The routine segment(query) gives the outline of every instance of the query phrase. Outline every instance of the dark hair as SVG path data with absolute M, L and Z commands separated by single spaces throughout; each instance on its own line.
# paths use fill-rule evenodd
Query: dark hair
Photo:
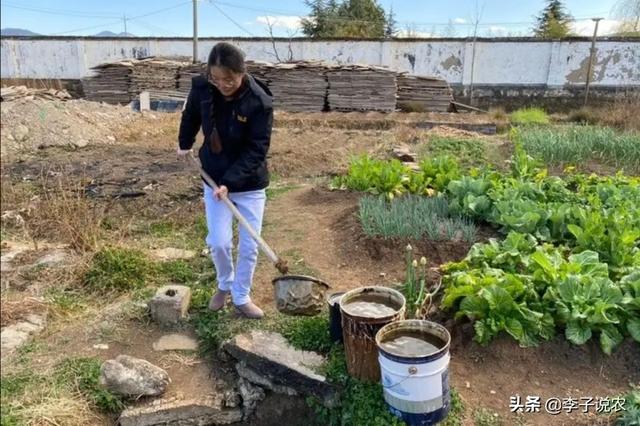
M 226 42 L 218 42 L 212 49 L 208 58 L 208 69 L 214 66 L 223 67 L 235 73 L 243 73 L 246 71 L 245 56 L 242 50 L 231 44 Z

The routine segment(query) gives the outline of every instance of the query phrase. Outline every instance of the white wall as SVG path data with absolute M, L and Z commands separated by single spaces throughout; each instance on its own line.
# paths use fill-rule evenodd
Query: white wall
M 291 41 L 276 40 L 277 55 L 283 60 L 289 59 L 290 51 L 294 60 L 321 60 L 336 64 L 362 63 L 387 66 L 398 71 L 405 71 L 418 75 L 430 75 L 444 78 L 452 84 L 473 85 L 543 85 L 554 87 L 585 83 L 590 45 L 588 40 L 553 41 L 515 40 L 478 40 L 475 49 L 475 63 L 472 74 L 473 42 L 466 40 L 351 41 L 346 40 L 326 41 L 314 41 L 300 39 Z M 148 56 L 191 56 L 193 43 L 188 39 L 147 39 L 44 38 L 26 39 L 3 37 L 1 41 L 1 78 L 78 79 L 89 75 L 91 67 L 105 62 L 126 58 Z M 597 40 L 593 85 L 628 87 L 640 85 L 640 42 L 621 39 Z M 266 39 L 230 40 L 244 50 L 249 59 L 276 61 L 271 40 Z M 220 39 L 202 39 L 199 43 L 199 59 L 205 61 L 209 50 Z

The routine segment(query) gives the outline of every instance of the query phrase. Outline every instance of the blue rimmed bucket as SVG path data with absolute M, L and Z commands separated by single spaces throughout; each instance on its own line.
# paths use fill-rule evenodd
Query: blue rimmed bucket
M 433 425 L 445 419 L 450 409 L 449 369 L 450 354 L 449 356 L 450 335 L 446 328 L 437 323 L 421 320 L 404 320 L 388 324 L 379 330 L 376 336 L 376 343 L 378 348 L 384 398 L 391 412 L 409 425 Z M 433 345 L 433 349 L 409 354 L 392 348 L 386 343 L 404 335 L 422 337 Z

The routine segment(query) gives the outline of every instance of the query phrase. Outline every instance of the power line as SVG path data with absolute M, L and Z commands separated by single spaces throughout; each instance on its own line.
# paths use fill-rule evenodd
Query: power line
M 192 1 L 185 1 L 166 8 L 156 10 L 129 18 L 126 18 L 126 21 L 138 20 L 142 18 L 160 13 L 177 8 L 191 2 Z M 118 21 L 115 21 L 107 24 L 103 24 L 75 29 L 62 32 L 55 33 L 51 35 L 62 35 L 75 32 L 104 27 L 111 26 L 122 22 L 122 17 L 119 17 Z
M 241 25 L 228 15 L 215 3 L 211 0 L 209 0 L 209 3 L 214 7 L 224 16 L 235 25 L 240 29 L 248 34 L 253 37 L 257 37 L 255 35 Z
M 120 19 L 117 20 L 110 23 L 97 25 L 93 26 L 78 28 L 71 30 L 51 34 L 52 36 L 69 34 L 70 33 L 92 29 L 100 28 L 105 27 L 109 27 L 118 24 L 119 24 L 123 21 Z
M 70 17 L 87 18 L 108 19 L 117 17 L 117 15 L 111 14 L 99 14 L 88 12 L 71 11 L 67 10 L 47 9 L 34 8 L 9 4 L 3 2 L 0 6 L 16 9 L 39 13 L 47 14 L 60 15 Z
M 181 37 L 182 35 L 166 29 L 162 27 L 138 19 L 134 24 L 145 28 L 156 33 L 161 32 L 159 33 L 163 33 L 174 36 Z
M 157 10 L 130 18 L 127 19 L 130 20 L 142 18 L 156 14 L 175 9 L 186 4 L 190 4 L 193 3 L 189 0 L 185 1 L 169 7 Z

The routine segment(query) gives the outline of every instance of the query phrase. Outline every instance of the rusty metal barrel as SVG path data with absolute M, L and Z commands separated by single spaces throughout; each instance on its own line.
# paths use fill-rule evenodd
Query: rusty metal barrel
M 406 302 L 404 296 L 396 290 L 387 287 L 377 286 L 369 286 L 352 290 L 343 295 L 340 301 L 344 346 L 348 373 L 353 377 L 366 382 L 380 382 L 380 368 L 378 358 L 378 350 L 375 339 L 377 332 L 384 326 L 392 322 L 404 319 Z

